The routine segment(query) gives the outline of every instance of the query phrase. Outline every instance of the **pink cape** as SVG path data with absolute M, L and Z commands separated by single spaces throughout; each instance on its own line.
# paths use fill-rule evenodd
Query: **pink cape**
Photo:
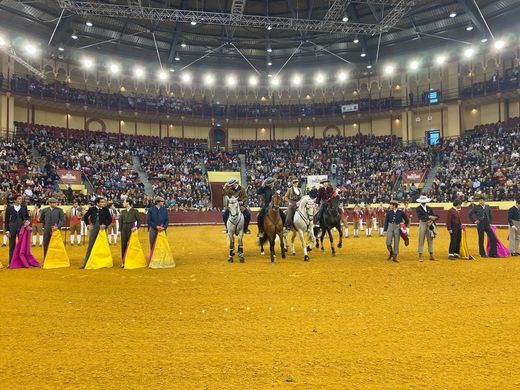
M 491 225 L 491 229 L 493 233 L 495 236 L 497 244 L 496 245 L 496 251 L 497 257 L 508 257 L 510 256 L 510 252 L 507 248 L 507 247 L 502 244 L 499 239 L 496 233 L 496 229 L 495 225 Z M 490 253 L 491 246 L 489 238 L 488 237 L 487 242 L 486 250 L 488 257 Z
M 21 268 L 40 267 L 39 263 L 36 259 L 31 253 L 30 245 L 31 227 L 22 226 L 18 235 L 18 240 L 15 247 L 9 268 L 13 269 L 17 268 Z

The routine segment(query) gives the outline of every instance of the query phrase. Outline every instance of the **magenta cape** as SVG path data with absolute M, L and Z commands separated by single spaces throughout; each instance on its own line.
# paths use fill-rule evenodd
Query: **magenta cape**
M 39 263 L 36 259 L 31 253 L 30 245 L 31 227 L 22 226 L 18 235 L 18 240 L 14 249 L 13 255 L 11 260 L 10 267 L 11 269 L 20 268 L 41 267 Z
M 502 244 L 499 239 L 496 233 L 496 229 L 495 225 L 491 225 L 491 229 L 493 233 L 495 236 L 497 244 L 496 245 L 496 249 L 497 257 L 506 257 L 510 256 L 510 252 L 507 248 L 507 247 Z M 491 246 L 489 238 L 487 240 L 487 253 L 489 257 Z

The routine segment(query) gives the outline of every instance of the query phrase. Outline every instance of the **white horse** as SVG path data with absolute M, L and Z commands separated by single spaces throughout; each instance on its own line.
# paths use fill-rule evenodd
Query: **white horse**
M 243 246 L 244 224 L 245 220 L 240 208 L 238 200 L 236 197 L 233 196 L 229 198 L 227 206 L 229 210 L 229 217 L 226 224 L 229 240 L 229 255 L 228 262 L 233 263 L 234 259 L 235 249 L 235 240 L 234 236 L 237 235 L 238 237 L 238 255 L 241 263 L 245 262 L 244 261 Z
M 313 200 L 306 194 L 299 202 L 298 210 L 295 211 L 293 219 L 291 243 L 291 251 L 292 255 L 295 255 L 295 243 L 296 233 L 299 236 L 302 246 L 304 254 L 304 261 L 309 261 L 309 257 L 308 253 L 312 250 L 310 245 L 307 245 L 305 241 L 305 233 L 307 233 L 310 241 L 314 244 L 316 240 L 314 233 L 314 216 L 316 212 L 316 206 Z

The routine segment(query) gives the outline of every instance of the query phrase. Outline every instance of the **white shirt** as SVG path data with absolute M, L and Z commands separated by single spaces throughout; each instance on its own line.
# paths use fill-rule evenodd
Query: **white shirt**
M 21 208 L 21 205 L 16 205 L 15 203 L 14 208 L 16 212 L 19 212 Z

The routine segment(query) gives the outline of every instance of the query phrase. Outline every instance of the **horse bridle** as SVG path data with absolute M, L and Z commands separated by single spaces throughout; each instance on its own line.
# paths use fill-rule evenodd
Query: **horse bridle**
M 306 225 L 306 231 L 308 231 L 311 224 L 313 220 L 313 216 L 315 215 L 310 216 L 308 212 L 308 202 L 305 206 L 307 216 L 304 215 L 298 207 L 297 211 L 298 213 Z
M 243 214 L 240 212 L 240 208 L 238 206 L 237 213 L 233 214 L 230 209 L 230 214 L 228 220 L 228 221 L 232 223 L 232 224 L 235 228 L 235 231 L 237 231 L 238 224 L 240 223 L 241 219 L 242 216 L 243 218 Z M 236 220 L 236 222 L 233 221 Z M 238 219 L 237 217 L 238 215 Z M 237 203 L 238 205 L 238 202 Z

